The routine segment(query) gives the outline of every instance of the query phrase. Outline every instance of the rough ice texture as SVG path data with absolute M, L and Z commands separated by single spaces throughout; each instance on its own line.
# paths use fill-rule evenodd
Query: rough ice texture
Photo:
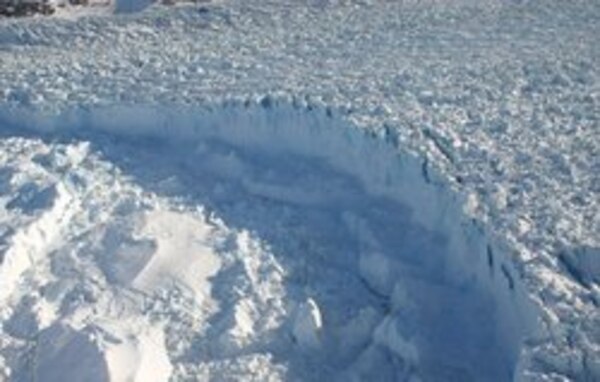
M 386 154 L 372 155 L 349 143 L 340 151 L 302 131 L 306 125 L 360 131 L 349 142 L 380 140 L 376 150 L 394 149 L 411 163 L 398 186 L 420 178 L 423 184 L 439 184 L 440 193 L 425 193 L 435 185 L 368 191 L 368 195 L 400 195 L 402 204 L 423 210 L 414 219 L 430 231 L 440 205 L 459 211 L 448 215 L 467 221 L 474 218 L 472 246 L 478 248 L 475 269 L 465 273 L 465 264 L 455 263 L 458 282 L 464 274 L 483 275 L 484 264 L 495 273 L 473 293 L 491 294 L 500 317 L 509 318 L 512 305 L 533 307 L 511 319 L 495 335 L 509 333 L 514 326 L 526 331 L 506 340 L 500 353 L 509 359 L 486 369 L 510 373 L 515 367 L 517 380 L 600 379 L 600 308 L 598 257 L 600 245 L 600 187 L 599 66 L 600 6 L 593 2 L 502 2 L 498 1 L 414 2 L 279 2 L 275 4 L 239 0 L 198 9 L 156 9 L 133 17 L 7 22 L 0 25 L 0 116 L 11 135 L 20 127 L 51 132 L 91 127 L 118 134 L 219 140 L 240 146 L 240 125 L 249 131 L 241 136 L 273 151 L 279 144 L 305 157 L 318 155 L 361 180 L 365 187 L 384 187 L 386 181 L 362 177 L 388 167 Z M 413 373 L 434 352 L 426 346 L 437 342 L 409 338 L 393 325 L 410 320 L 397 311 L 368 313 L 366 308 L 347 324 L 352 334 L 370 330 L 377 348 L 366 349 L 353 365 L 352 374 L 369 377 L 369 366 L 384 362 L 381 347 L 397 356 L 406 375 Z M 381 267 L 380 252 L 367 226 L 350 213 L 343 217 L 349 229 L 361 238 L 358 271 L 373 292 L 405 306 L 403 294 Z M 11 200 L 17 210 L 35 210 L 39 203 L 47 212 L 15 234 L 12 238 L 5 256 L 10 263 L 21 233 L 45 225 L 47 215 L 58 222 L 69 211 L 60 211 L 62 190 L 57 186 L 54 192 L 33 201 Z M 233 316 L 238 325 L 218 343 L 220 354 L 231 354 L 245 346 L 245 333 L 256 329 L 242 324 L 253 322 L 251 305 L 239 302 Z M 258 376 L 263 369 L 278 376 L 277 362 L 266 356 L 275 350 L 239 355 L 237 367 L 211 360 L 205 370 L 230 370 L 231 377 L 252 365 Z M 322 193 L 299 195 L 253 179 L 243 187 L 249 194 L 285 198 L 287 203 L 310 204 L 323 197 Z M 250 129 L 285 124 L 290 113 L 309 114 L 276 139 Z M 470 235 L 442 221 L 441 236 L 458 238 L 448 258 L 459 261 L 461 244 Z M 212 156 L 218 169 L 235 174 L 239 165 L 235 158 Z M 364 168 L 351 169 L 362 161 L 342 157 L 341 152 L 366 157 Z M 296 296 L 300 312 L 307 309 L 310 296 Z M 34 259 L 39 251 L 34 245 L 23 249 Z M 137 244 L 135 254 L 153 247 L 149 244 Z M 464 295 L 449 294 L 443 296 L 459 303 Z M 430 295 L 442 294 L 429 282 Z M 56 199 L 53 205 L 43 207 L 47 197 Z M 299 343 L 314 343 L 315 339 L 304 337 Z M 475 377 L 487 371 L 467 370 Z M 450 356 L 445 362 L 462 363 Z M 19 270 L 29 266 L 16 261 Z M 214 129 L 212 135 L 197 132 Z

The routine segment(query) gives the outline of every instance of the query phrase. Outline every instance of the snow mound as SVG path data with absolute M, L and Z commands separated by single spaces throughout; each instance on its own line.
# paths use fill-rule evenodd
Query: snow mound
M 35 252 L 37 260 L 14 271 L 3 261 L 0 270 L 12 276 L 10 293 L 3 297 L 7 319 L 3 335 L 8 344 L 3 355 L 13 375 L 23 374 L 26 346 L 20 345 L 24 338 L 50 338 L 55 343 L 41 367 L 65 364 L 79 346 L 87 369 L 117 380 L 127 377 L 142 380 L 148 364 L 160 365 L 158 379 L 238 379 L 250 376 L 258 379 L 353 380 L 418 378 L 424 380 L 507 380 L 518 373 L 523 341 L 535 339 L 538 314 L 519 275 L 501 244 L 487 234 L 485 227 L 469 216 L 470 200 L 459 195 L 422 160 L 354 127 L 336 111 L 279 103 L 267 98 L 257 103 L 229 104 L 207 108 L 123 106 L 74 109 L 60 115 L 4 114 L 11 126 L 23 126 L 64 138 L 64 142 L 21 140 L 21 155 L 30 155 L 46 178 L 67 178 L 73 212 L 52 245 L 44 245 Z M 90 328 L 101 327 L 113 341 L 104 348 L 89 339 Z M 108 330 L 104 322 L 135 322 L 139 331 Z M 22 321 L 32 316 L 30 328 L 14 328 L 9 323 Z M 19 186 L 12 179 L 7 193 Z M 9 248 L 19 244 L 11 235 Z M 83 330 L 69 329 L 63 322 Z
M 189 289 L 199 300 L 210 296 L 209 284 L 207 279 L 218 271 L 220 264 L 218 256 L 211 251 L 211 247 L 202 243 L 202 237 L 209 237 L 210 226 L 184 214 L 154 211 L 142 218 L 140 232 L 134 232 L 135 241 L 123 241 L 121 237 L 107 237 L 111 242 L 105 242 L 105 248 L 115 248 L 115 252 L 99 254 L 98 262 L 102 263 L 108 281 L 131 287 L 148 294 L 165 287 L 165 283 L 175 283 Z
M 168 379 L 172 369 L 164 345 L 164 337 L 161 330 L 152 330 L 146 333 L 129 332 L 120 327 L 96 327 L 88 327 L 78 330 L 59 324 L 55 324 L 40 332 L 35 355 L 33 374 L 33 380 L 41 380 L 49 382 L 60 382 L 65 380 L 99 382 L 110 381 L 124 381 L 141 382 L 164 381 Z

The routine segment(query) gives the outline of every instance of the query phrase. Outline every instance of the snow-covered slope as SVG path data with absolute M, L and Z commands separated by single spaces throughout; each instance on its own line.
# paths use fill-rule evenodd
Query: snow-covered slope
M 0 123 L 2 127 L 0 187 L 1 310 L 0 363 L 6 378 L 121 379 L 156 380 L 234 379 L 479 380 L 595 380 L 600 378 L 600 288 L 599 129 L 598 44 L 600 6 L 586 2 L 461 2 L 236 2 L 172 9 L 157 8 L 136 16 L 9 22 L 0 25 Z M 88 367 L 69 367 L 78 351 Z

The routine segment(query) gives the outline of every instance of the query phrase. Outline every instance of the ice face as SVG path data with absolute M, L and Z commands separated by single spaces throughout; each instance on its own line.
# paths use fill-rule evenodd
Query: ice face
M 56 187 L 69 196 L 69 213 L 46 213 L 64 225 L 54 226 L 55 238 L 38 247 L 38 262 L 24 265 L 17 274 L 4 266 L 16 286 L 21 279 L 53 291 L 12 314 L 11 322 L 28 315 L 45 324 L 77 324 L 121 320 L 164 333 L 166 353 L 177 378 L 244 370 L 303 379 L 340 378 L 506 379 L 514 375 L 523 341 L 534 329 L 537 313 L 507 258 L 465 212 L 470 204 L 439 179 L 432 168 L 424 175 L 422 161 L 416 156 L 404 154 L 325 112 L 263 102 L 250 107 L 217 109 L 203 113 L 190 109 L 96 109 L 86 118 L 87 132 L 58 150 L 51 143 L 37 149 L 35 170 L 73 180 Z M 54 305 L 54 316 L 41 320 L 36 306 Z M 47 237 L 41 211 L 29 226 L 40 227 L 40 237 Z M 15 288 L 6 298 L 19 300 L 24 287 Z M 32 214 L 28 209 L 10 208 L 10 213 Z M 228 367 L 217 363 L 222 356 L 230 360 Z M 129 133 L 115 141 L 114 136 L 123 130 Z M 72 126 L 84 126 L 81 117 Z

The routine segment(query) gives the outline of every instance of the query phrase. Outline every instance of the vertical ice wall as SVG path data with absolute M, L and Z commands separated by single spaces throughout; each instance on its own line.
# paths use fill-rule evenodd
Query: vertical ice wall
M 206 108 L 143 106 L 111 106 L 75 109 L 56 115 L 48 115 L 17 111 L 0 112 L 0 120 L 10 126 L 36 129 L 52 134 L 80 134 L 89 131 L 101 131 L 116 135 L 165 138 L 175 144 L 215 140 L 237 147 L 287 155 L 297 155 L 316 159 L 359 180 L 366 193 L 374 197 L 387 199 L 410 209 L 412 221 L 442 238 L 445 251 L 438 267 L 442 271 L 429 275 L 444 288 L 449 282 L 457 289 L 452 292 L 436 290 L 435 285 L 423 285 L 423 293 L 446 295 L 469 308 L 469 299 L 489 298 L 493 307 L 493 322 L 469 320 L 483 327 L 492 325 L 509 371 L 515 371 L 524 339 L 535 332 L 536 313 L 522 281 L 501 241 L 488 232 L 494 227 L 487 227 L 469 215 L 469 198 L 455 191 L 426 161 L 395 146 L 389 136 L 392 131 L 372 132 L 360 129 L 347 122 L 341 112 L 292 102 L 278 103 L 268 97 L 256 102 L 234 102 Z M 390 300 L 390 306 L 402 304 L 402 294 L 420 292 L 416 289 L 406 291 L 401 280 L 405 273 L 403 263 L 388 253 L 365 253 L 360 260 L 359 273 L 375 291 Z M 398 317 L 390 314 L 378 326 L 373 335 L 373 341 L 404 358 L 418 357 L 418 351 L 396 331 Z M 461 315 L 460 306 L 458 311 L 448 315 L 447 321 L 453 323 L 452 314 Z M 419 250 L 418 244 L 406 243 L 411 249 Z M 477 338 L 476 327 L 467 332 Z M 414 300 L 419 301 L 419 296 L 410 296 Z M 444 318 L 435 317 L 436 323 Z

